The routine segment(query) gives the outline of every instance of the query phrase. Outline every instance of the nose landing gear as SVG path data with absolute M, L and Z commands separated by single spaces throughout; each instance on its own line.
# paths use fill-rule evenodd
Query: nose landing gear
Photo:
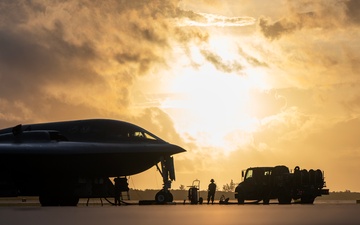
M 176 179 L 175 178 L 174 163 L 173 157 L 168 156 L 166 157 L 161 157 L 161 170 L 157 164 L 156 165 L 156 166 L 161 175 L 163 179 L 164 184 L 163 185 L 163 189 L 158 192 L 155 197 L 155 199 L 156 203 L 160 204 L 164 204 L 168 202 L 172 202 L 173 200 L 173 196 L 170 192 L 169 190 L 171 187 L 171 182 Z

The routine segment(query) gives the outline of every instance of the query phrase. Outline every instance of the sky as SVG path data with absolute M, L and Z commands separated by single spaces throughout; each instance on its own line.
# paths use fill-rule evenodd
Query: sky
M 176 180 L 171 187 L 177 189 L 180 185 L 189 186 L 196 178 L 201 181 L 200 189 L 206 189 L 212 177 L 220 188 L 232 180 L 237 183 L 241 181 L 241 170 L 254 166 L 266 166 L 285 165 L 292 169 L 296 166 L 306 169 L 320 169 L 324 171 L 327 187 L 332 191 L 360 191 L 360 137 L 360 2 L 355 0 L 275 0 L 271 1 L 251 0 L 162 0 L 146 1 L 142 0 L 86 1 L 1 0 L 0 5 L 0 127 L 9 127 L 20 124 L 93 118 L 109 118 L 135 123 L 169 142 L 183 147 L 188 152 L 175 155 Z M 154 167 L 145 172 L 130 177 L 129 183 L 131 188 L 142 189 L 161 189 L 163 181 Z

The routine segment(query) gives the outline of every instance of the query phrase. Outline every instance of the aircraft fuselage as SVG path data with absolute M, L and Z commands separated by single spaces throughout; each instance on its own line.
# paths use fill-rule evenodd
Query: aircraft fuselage
M 30 195 L 42 195 L 47 201 L 54 194 L 46 190 L 48 184 L 55 185 L 59 179 L 64 184 L 62 188 L 69 189 L 72 193 L 72 187 L 79 186 L 77 182 L 81 180 L 133 175 L 145 171 L 161 161 L 165 170 L 163 174 L 164 182 L 170 175 L 170 180 L 175 179 L 173 165 L 169 164 L 172 160 L 171 155 L 186 151 L 180 147 L 168 143 L 142 128 L 130 123 L 121 121 L 101 119 L 84 120 L 59 122 L 37 124 L 19 125 L 15 127 L 0 130 L 0 195 L 6 195 L 6 191 L 1 194 L 2 185 L 18 188 L 19 195 L 25 194 Z

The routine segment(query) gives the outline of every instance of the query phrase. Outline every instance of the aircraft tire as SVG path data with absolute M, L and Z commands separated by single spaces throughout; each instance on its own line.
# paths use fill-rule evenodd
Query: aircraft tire
M 77 206 L 78 202 L 79 202 L 79 198 L 74 196 L 67 196 L 60 200 L 59 205 L 62 206 Z
M 161 190 L 156 194 L 155 199 L 158 204 L 163 204 L 167 202 L 172 202 L 173 200 L 173 196 L 170 192 L 166 192 L 163 190 Z
M 40 195 L 39 197 L 39 201 L 42 207 L 43 206 L 59 206 L 59 199 L 55 197 L 46 195 Z
M 166 202 L 166 193 L 162 190 L 160 191 L 156 194 L 155 199 L 158 204 L 162 204 Z
M 167 196 L 168 202 L 172 202 L 173 200 L 173 196 L 170 192 L 166 193 L 169 195 Z

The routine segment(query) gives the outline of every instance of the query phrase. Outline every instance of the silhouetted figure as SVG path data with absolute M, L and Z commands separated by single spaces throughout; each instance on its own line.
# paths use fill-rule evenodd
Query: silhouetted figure
M 115 205 L 117 205 L 115 206 L 120 205 L 121 188 L 121 181 L 120 177 L 116 177 L 114 180 L 114 187 L 115 185 L 114 195 Z
M 216 184 L 214 183 L 214 179 L 211 179 L 210 182 L 211 182 L 208 187 L 208 192 L 207 203 L 208 205 L 210 201 L 210 199 L 212 204 L 213 204 L 216 190 Z

